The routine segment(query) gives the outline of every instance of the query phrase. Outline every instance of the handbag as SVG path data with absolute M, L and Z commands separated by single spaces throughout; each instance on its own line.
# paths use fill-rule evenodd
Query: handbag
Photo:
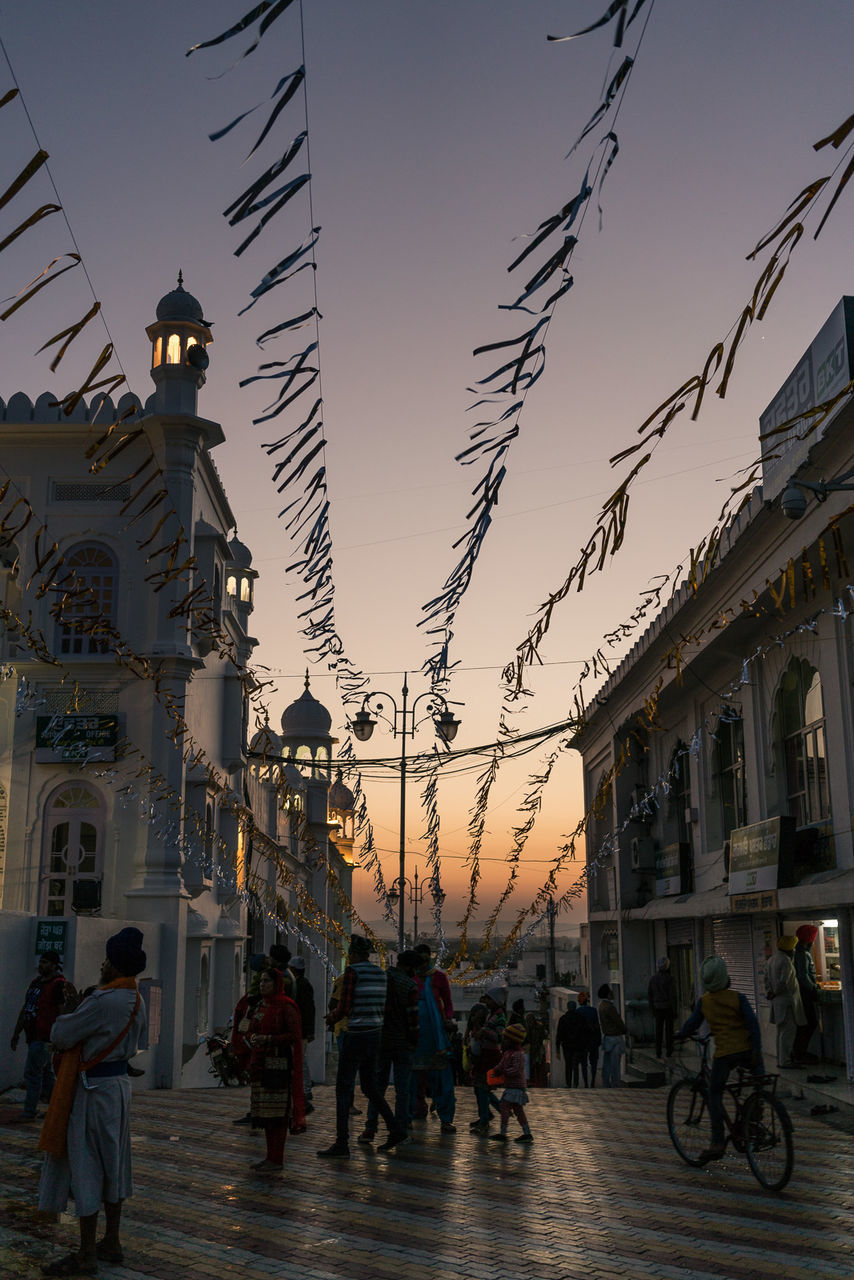
M 290 1064 L 288 1058 L 282 1056 L 266 1055 L 260 1074 L 259 1082 L 262 1088 L 268 1091 L 286 1091 L 290 1080 Z
M 499 1073 L 492 1069 L 487 1071 L 486 1076 L 487 1085 L 494 1087 L 502 1086 L 505 1082 L 505 1078 L 503 1074 Z

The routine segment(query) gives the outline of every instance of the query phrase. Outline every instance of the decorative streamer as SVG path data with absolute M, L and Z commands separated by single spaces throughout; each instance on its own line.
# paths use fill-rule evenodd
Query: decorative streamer
M 426 831 L 420 838 L 427 844 L 427 862 L 430 869 L 429 885 L 433 904 L 432 916 L 437 937 L 437 954 L 436 963 L 440 965 L 447 950 L 447 941 L 442 920 L 442 907 L 445 895 L 441 887 L 439 840 L 440 821 L 437 800 L 438 789 L 437 784 L 438 773 L 442 763 L 442 757 L 436 751 L 422 796 L 422 800 L 426 819 Z M 417 937 L 413 935 L 413 945 L 417 944 Z
M 344 644 L 335 627 L 333 564 L 325 458 L 326 442 L 322 417 L 319 320 L 316 286 L 313 307 L 269 326 L 255 339 L 259 347 L 312 323 L 315 339 L 284 360 L 268 362 L 240 382 L 241 388 L 266 379 L 282 382 L 278 395 L 252 423 L 257 426 L 280 416 L 316 385 L 314 405 L 301 423 L 277 441 L 263 445 L 269 457 L 286 448 L 288 454 L 273 470 L 278 491 L 294 495 L 279 512 L 294 548 L 286 571 L 298 575 L 304 589 L 298 594 L 299 617 L 306 653 L 332 670 L 345 705 L 361 698 L 368 677 L 344 654 Z M 270 99 L 274 104 L 262 130 L 247 155 L 248 160 L 269 137 L 277 121 L 300 89 L 303 95 L 305 125 L 284 150 L 223 212 L 232 227 L 254 214 L 261 215 L 250 233 L 233 252 L 239 257 L 275 217 L 303 190 L 312 198 L 307 116 L 306 69 L 304 60 L 298 68 L 280 79 Z M 308 238 L 267 272 L 239 314 L 244 314 L 272 289 L 309 267 L 316 274 L 315 248 L 321 228 L 313 225 Z M 260 21 L 257 38 L 241 57 L 252 52 L 274 20 L 287 8 L 290 0 L 272 6 L 258 5 L 221 35 L 193 46 L 188 52 L 220 45 Z M 223 138 L 263 104 L 256 104 L 210 135 L 212 142 Z M 276 185 L 304 150 L 306 157 L 306 170 L 280 185 Z
M 656 442 L 661 440 L 678 414 L 693 401 L 692 421 L 699 416 L 705 389 L 723 362 L 724 370 L 715 393 L 724 398 L 738 348 L 746 331 L 752 323 L 761 321 L 783 277 L 792 251 L 803 234 L 803 223 L 792 220 L 799 214 L 813 209 L 817 198 L 830 180 L 829 176 L 815 180 L 794 199 L 786 217 L 773 231 L 761 239 L 748 258 L 754 258 L 762 248 L 774 247 L 754 287 L 753 294 L 727 338 L 731 338 L 729 352 L 724 363 L 726 338 L 713 346 L 702 371 L 687 380 L 648 416 L 637 430 L 642 440 L 612 457 L 612 466 L 652 444 L 602 507 L 594 530 L 561 587 L 551 594 L 539 611 L 537 620 L 517 649 L 516 658 L 505 667 L 504 678 L 511 700 L 524 691 L 524 671 L 537 659 L 539 647 L 550 627 L 555 610 L 573 588 L 580 592 L 588 573 L 601 571 L 606 561 L 620 549 L 626 533 L 630 487 L 652 456 Z M 750 476 L 740 488 L 750 484 Z
M 492 516 L 506 472 L 506 461 L 512 441 L 518 436 L 526 395 L 544 373 L 546 354 L 545 339 L 556 304 L 574 285 L 568 268 L 578 239 L 573 230 L 577 221 L 579 233 L 592 191 L 591 170 L 595 164 L 599 174 L 599 212 L 602 219 L 601 188 L 620 150 L 613 124 L 595 147 L 578 191 L 554 214 L 545 219 L 507 270 L 513 272 L 554 235 L 561 239 L 529 279 L 514 302 L 498 309 L 526 312 L 536 318 L 532 326 L 518 338 L 487 344 L 475 349 L 474 356 L 493 351 L 516 349 L 514 357 L 469 388 L 477 396 L 483 388 L 487 393 L 469 408 L 496 404 L 499 416 L 476 424 L 469 434 L 470 445 L 455 458 L 462 465 L 486 463 L 485 475 L 472 491 L 477 501 L 465 517 L 469 525 L 465 534 L 453 544 L 455 550 L 462 547 L 460 557 L 439 594 L 424 604 L 419 624 L 432 639 L 433 651 L 422 667 L 435 685 L 445 681 L 454 665 L 449 659 L 457 610 L 470 584 L 477 559 L 492 522 Z M 615 122 L 635 59 L 626 56 L 606 86 L 601 103 L 582 130 L 568 155 L 610 114 Z M 613 4 L 601 19 L 577 36 L 617 18 L 615 45 L 621 47 L 625 29 L 635 19 L 645 0 L 639 0 L 627 20 L 627 3 Z M 535 311 L 528 305 L 541 289 L 557 284 Z

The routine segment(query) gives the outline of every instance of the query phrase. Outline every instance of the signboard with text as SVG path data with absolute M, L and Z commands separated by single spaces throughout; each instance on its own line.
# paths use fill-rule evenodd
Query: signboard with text
M 656 897 L 680 895 L 682 891 L 681 862 L 681 852 L 682 846 L 677 842 L 655 851 L 655 873 Z
M 732 831 L 730 837 L 729 896 L 761 893 L 778 888 L 778 872 L 781 856 L 789 853 L 789 847 L 794 837 L 794 820 L 787 817 L 775 817 Z
M 37 923 L 35 949 L 35 955 L 40 956 L 44 951 L 53 950 L 59 953 L 61 965 L 65 962 L 68 930 L 68 921 L 64 919 L 39 919 Z
M 115 747 L 118 740 L 118 715 L 65 715 L 50 716 L 37 716 L 36 724 L 35 759 L 37 763 L 62 763 L 70 761 L 92 759 L 111 761 L 115 759 Z
M 760 436 L 809 409 L 833 397 L 854 377 L 854 297 L 845 296 L 839 302 L 823 327 L 788 378 L 760 417 Z M 800 421 L 786 431 L 761 440 L 763 499 L 768 502 L 782 493 L 793 473 L 806 458 L 811 447 L 819 440 L 836 413 L 848 401 L 842 401 L 812 433 L 810 420 Z

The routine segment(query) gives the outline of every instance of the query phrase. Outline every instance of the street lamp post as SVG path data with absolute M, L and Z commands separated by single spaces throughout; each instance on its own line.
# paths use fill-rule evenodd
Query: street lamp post
M 412 883 L 407 877 L 404 882 L 409 900 L 413 907 L 413 925 L 412 946 L 416 947 L 418 940 L 418 909 L 424 898 L 425 881 L 419 881 L 418 869 L 416 867 Z M 390 901 L 393 905 L 398 902 L 400 880 L 390 889 L 388 895 Z M 434 900 L 439 903 L 444 901 L 445 895 L 443 891 L 439 890 L 434 893 Z
M 371 708 L 379 715 L 384 712 L 384 703 L 377 699 L 387 699 L 392 708 L 393 719 L 386 718 L 394 737 L 400 739 L 399 869 L 398 886 L 399 899 L 398 944 L 399 951 L 404 950 L 404 903 L 406 882 L 405 871 L 405 833 L 406 811 L 407 738 L 413 738 L 420 721 L 416 721 L 416 706 L 427 699 L 425 718 L 430 717 L 441 740 L 448 744 L 455 738 L 460 723 L 441 694 L 429 690 L 417 696 L 409 707 L 407 673 L 404 672 L 400 708 L 393 696 L 383 691 L 365 694 L 360 711 L 353 716 L 350 727 L 358 740 L 365 742 L 370 739 L 377 721 L 371 714 Z

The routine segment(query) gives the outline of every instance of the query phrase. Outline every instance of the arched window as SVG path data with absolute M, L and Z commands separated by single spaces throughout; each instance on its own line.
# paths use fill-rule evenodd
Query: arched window
M 86 656 L 107 653 L 109 646 L 108 640 L 99 636 L 97 628 L 92 629 L 95 622 L 102 621 L 111 626 L 115 625 L 118 578 L 116 561 L 108 549 L 96 544 L 83 544 L 72 549 L 66 556 L 68 578 L 63 580 L 69 588 L 83 593 L 72 598 L 64 606 L 60 597 L 61 618 L 58 624 L 58 649 L 60 655 Z
M 181 362 L 181 340 L 179 334 L 175 333 L 169 335 L 167 345 L 167 364 L 177 364 Z
M 744 727 L 740 711 L 730 706 L 724 706 L 721 710 L 715 736 L 713 759 L 713 787 L 720 804 L 721 842 L 728 840 L 732 830 L 746 825 L 746 802 L 744 756 Z
M 243 603 L 250 603 L 252 598 L 251 581 L 250 577 L 244 577 L 241 579 L 240 594 L 240 598 Z
M 227 577 L 226 582 L 226 593 L 228 597 L 235 598 L 238 593 L 238 583 L 237 576 L 231 572 Z
M 156 367 L 160 365 L 162 360 L 162 336 L 158 336 L 155 340 L 153 358 L 153 366 Z
M 40 914 L 48 916 L 62 916 L 70 914 L 74 881 L 86 880 L 99 881 L 102 875 L 104 831 L 104 805 L 98 794 L 88 786 L 78 783 L 67 783 L 57 790 L 49 800 L 45 813 L 41 873 Z
M 686 745 L 679 740 L 674 749 L 670 760 L 669 773 L 670 787 L 665 825 L 667 843 L 675 841 L 693 846 L 691 816 L 690 754 Z
M 794 658 L 784 673 L 775 700 L 775 744 L 777 748 L 778 764 L 784 771 L 788 812 L 800 827 L 815 823 L 830 816 L 830 808 L 827 770 L 823 697 L 820 674 L 806 660 Z

